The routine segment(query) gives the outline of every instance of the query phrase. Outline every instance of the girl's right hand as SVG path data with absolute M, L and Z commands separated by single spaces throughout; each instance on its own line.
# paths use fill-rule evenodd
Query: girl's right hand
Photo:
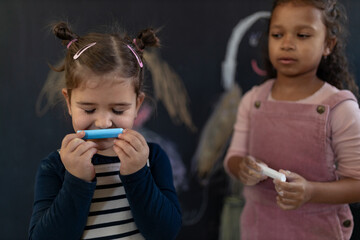
M 247 157 L 242 157 L 240 161 L 239 162 L 239 169 L 238 176 L 241 182 L 246 185 L 251 186 L 256 184 L 266 179 L 268 177 L 263 174 L 261 169 L 259 165 L 260 163 L 265 164 L 260 161 L 250 156 L 245 156 Z
M 92 157 L 97 151 L 97 144 L 91 141 L 85 141 L 81 138 L 85 136 L 85 132 L 80 132 L 66 135 L 63 140 L 60 151 L 60 156 L 63 163 L 67 171 L 73 175 L 85 181 L 91 182 L 95 177 L 95 169 L 91 161 Z

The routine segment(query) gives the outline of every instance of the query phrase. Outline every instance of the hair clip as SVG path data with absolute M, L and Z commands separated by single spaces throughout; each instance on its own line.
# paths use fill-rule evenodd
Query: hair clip
M 76 42 L 78 39 L 74 39 L 70 41 L 67 45 L 67 49 L 69 49 L 69 47 L 70 47 L 72 43 Z
M 87 45 L 86 45 L 77 52 L 73 57 L 74 61 L 75 60 L 80 57 L 81 54 L 89 48 L 95 45 L 96 43 L 97 42 L 92 42 L 94 43 L 91 43 Z
M 135 45 L 136 49 L 142 52 L 143 52 L 143 49 L 140 49 L 137 44 L 135 37 L 133 40 L 133 44 Z
M 143 69 L 143 64 L 140 58 L 136 53 L 134 49 L 129 45 L 126 46 L 132 51 L 132 52 L 136 58 L 141 69 L 142 67 Z

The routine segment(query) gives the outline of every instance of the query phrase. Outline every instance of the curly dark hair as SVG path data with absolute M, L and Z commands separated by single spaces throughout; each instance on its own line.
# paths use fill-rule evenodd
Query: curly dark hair
M 330 55 L 325 58 L 322 58 L 317 71 L 317 75 L 319 78 L 340 89 L 349 89 L 359 99 L 358 87 L 355 81 L 353 74 L 349 71 L 349 67 L 345 49 L 348 32 L 346 27 L 347 23 L 347 15 L 344 6 L 336 0 L 275 0 L 271 12 L 279 5 L 292 2 L 293 3 L 299 3 L 313 6 L 322 11 L 324 25 L 326 26 L 328 39 L 334 38 L 336 39 L 336 43 Z M 267 78 L 276 78 L 276 71 L 270 61 L 268 53 L 268 47 L 266 43 L 264 54 L 265 52 L 265 66 L 267 73 Z M 266 42 L 268 42 L 269 26 L 268 28 Z M 271 17 L 268 25 L 270 26 Z

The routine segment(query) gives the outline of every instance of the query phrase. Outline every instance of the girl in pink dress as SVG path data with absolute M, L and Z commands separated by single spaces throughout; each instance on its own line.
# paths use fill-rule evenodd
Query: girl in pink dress
M 244 183 L 245 206 L 242 213 L 240 223 L 242 240 L 265 240 L 300 239 L 313 240 L 350 239 L 353 227 L 353 219 L 348 203 L 360 202 L 360 112 L 356 97 L 358 90 L 353 78 L 348 70 L 343 38 L 345 33 L 343 24 L 346 17 L 344 9 L 336 0 L 275 0 L 268 31 L 268 54 L 272 69 L 268 73 L 271 78 L 261 85 L 255 87 L 245 94 L 239 106 L 237 120 L 234 127 L 234 134 L 224 162 L 224 166 L 229 175 Z M 262 173 L 259 163 L 261 163 L 286 175 L 286 182 L 269 178 Z

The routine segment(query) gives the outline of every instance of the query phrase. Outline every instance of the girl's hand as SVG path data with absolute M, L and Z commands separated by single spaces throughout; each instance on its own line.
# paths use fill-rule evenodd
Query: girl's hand
M 118 139 L 115 139 L 113 148 L 119 158 L 121 163 L 120 168 L 120 175 L 128 175 L 136 172 L 145 166 L 147 162 L 149 155 L 149 148 L 147 143 L 143 136 L 139 133 L 133 130 L 129 129 L 125 129 L 122 134 L 119 134 Z
M 243 157 L 239 162 L 239 171 L 238 176 L 240 180 L 243 184 L 251 186 L 254 185 L 267 178 L 267 176 L 263 175 L 261 169 L 258 164 L 262 162 L 253 158 L 254 157 L 248 156 L 247 157 Z
M 278 206 L 284 210 L 291 210 L 296 209 L 300 207 L 311 199 L 312 195 L 312 187 L 311 183 L 301 176 L 295 173 L 287 171 L 279 170 L 286 175 L 287 182 L 282 182 L 277 179 L 274 180 L 275 188 L 278 194 L 277 198 L 276 198 Z
M 85 136 L 85 132 L 78 132 L 80 133 L 69 134 L 64 137 L 61 147 L 60 152 L 60 156 L 63 163 L 67 171 L 73 175 L 85 181 L 91 182 L 95 177 L 95 170 L 91 160 L 93 156 L 97 151 L 97 146 L 95 142 L 89 141 L 85 141 L 81 138 Z

